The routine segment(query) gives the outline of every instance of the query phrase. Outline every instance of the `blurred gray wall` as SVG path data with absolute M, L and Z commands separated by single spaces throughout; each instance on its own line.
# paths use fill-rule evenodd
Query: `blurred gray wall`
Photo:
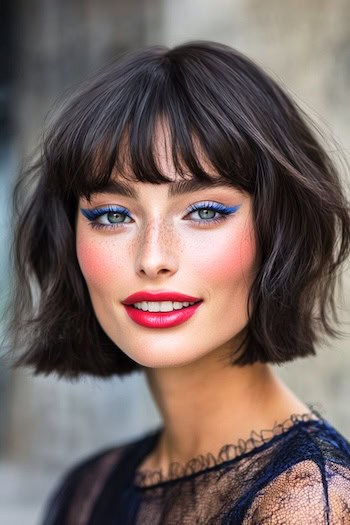
M 175 0 L 122 1 L 112 0 L 34 0 L 28 2 L 15 2 L 16 33 L 15 118 L 17 134 L 10 151 L 15 151 L 15 165 L 37 144 L 46 114 L 59 95 L 121 51 L 147 44 L 175 44 L 192 39 L 216 40 L 233 46 L 252 57 L 280 82 L 286 85 L 299 104 L 329 133 L 333 132 L 339 143 L 339 149 L 349 150 L 350 136 L 349 102 L 348 97 L 350 74 L 350 32 L 348 26 L 350 15 L 350 3 L 344 0 L 279 1 L 275 0 Z M 159 418 L 141 375 L 137 374 L 124 379 L 101 381 L 86 379 L 76 383 L 41 377 L 33 378 L 28 370 L 12 371 L 3 368 L 2 397 L 8 401 L 2 404 L 3 441 L 0 468 L 0 524 L 36 524 L 42 505 L 63 471 L 77 459 L 101 447 L 126 440 L 158 424 Z M 347 379 L 350 366 L 350 302 L 350 274 L 347 270 L 342 302 L 339 296 L 339 312 L 343 329 L 349 333 L 344 339 L 331 341 L 321 347 L 318 357 L 297 361 L 279 368 L 277 372 L 304 401 L 318 406 L 326 417 L 350 439 L 349 383 Z M 8 181 L 0 188 L 5 201 L 9 198 L 5 190 L 13 179 L 15 168 L 3 168 L 2 180 Z M 339 152 L 332 150 L 332 154 L 337 160 Z

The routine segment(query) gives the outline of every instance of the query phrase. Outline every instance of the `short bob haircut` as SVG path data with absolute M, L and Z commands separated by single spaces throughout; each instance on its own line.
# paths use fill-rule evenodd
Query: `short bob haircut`
M 170 49 L 162 46 L 151 46 L 127 53 L 80 86 L 63 106 L 44 136 L 40 159 L 18 177 L 14 191 L 15 232 L 12 253 L 16 276 L 8 326 L 12 349 L 20 349 L 13 366 L 34 366 L 34 374 L 55 372 L 60 376 L 75 378 L 83 374 L 101 377 L 126 374 L 144 368 L 131 359 L 108 338 L 96 319 L 86 284 L 79 267 L 75 249 L 75 224 L 79 196 L 88 197 L 105 187 L 113 173 L 125 178 L 131 172 L 134 180 L 156 184 L 172 182 L 165 174 L 160 172 L 155 153 L 155 126 L 162 120 L 169 129 L 173 162 L 180 176 L 211 181 L 214 175 L 203 168 L 197 146 L 223 181 L 251 195 L 255 230 L 260 264 L 249 295 L 251 305 L 240 357 L 232 353 L 231 364 L 241 366 L 258 362 L 283 363 L 297 358 L 315 354 L 315 343 L 321 334 L 339 337 L 340 332 L 332 326 L 332 318 L 338 322 L 334 297 L 337 269 L 350 253 L 350 221 L 349 206 L 337 171 L 316 132 L 303 113 L 274 80 L 248 59 L 228 46 L 213 42 L 193 41 Z

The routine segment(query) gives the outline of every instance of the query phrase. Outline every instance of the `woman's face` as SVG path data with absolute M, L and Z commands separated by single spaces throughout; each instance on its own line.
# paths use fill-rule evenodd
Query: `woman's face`
M 90 202 L 80 198 L 77 220 L 76 250 L 80 267 L 87 284 L 94 310 L 100 325 L 112 341 L 132 359 L 145 367 L 157 368 L 181 366 L 202 358 L 214 351 L 227 351 L 236 347 L 242 330 L 247 324 L 247 297 L 256 271 L 256 247 L 252 221 L 251 196 L 229 186 L 212 186 L 174 195 L 168 194 L 178 180 L 164 143 L 160 141 L 158 157 L 161 169 L 172 178 L 172 182 L 158 185 L 138 182 L 122 182 L 135 192 L 134 197 L 112 192 L 94 194 Z M 186 307 L 179 301 L 166 301 L 165 309 L 177 307 L 174 312 L 148 313 L 122 303 L 129 295 L 141 292 L 178 292 L 202 301 L 198 305 Z M 161 301 L 150 301 L 155 304 L 137 306 L 154 308 Z M 195 204 L 196 210 L 190 211 Z

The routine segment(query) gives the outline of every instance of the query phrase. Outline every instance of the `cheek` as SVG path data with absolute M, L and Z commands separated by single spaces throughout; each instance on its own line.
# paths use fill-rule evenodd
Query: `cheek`
M 202 258 L 202 264 L 198 264 L 198 270 L 203 277 L 207 278 L 209 282 L 220 285 L 222 287 L 243 285 L 245 289 L 250 282 L 255 272 L 256 252 L 255 239 L 252 231 L 242 227 L 241 231 L 235 231 L 232 242 L 228 242 L 226 234 L 222 239 L 213 239 L 213 243 L 208 243 L 208 247 L 215 246 L 215 251 L 206 248 L 206 257 Z
M 108 285 L 110 282 L 111 277 L 117 270 L 115 262 L 113 259 L 114 250 L 108 249 L 103 245 L 105 244 L 96 241 L 92 242 L 87 239 L 82 235 L 77 237 L 76 250 L 80 268 L 87 283 L 90 286 L 96 287 Z
M 240 267 L 242 276 L 250 282 L 255 276 L 258 266 L 257 252 L 256 245 L 256 241 L 254 232 L 253 228 L 245 228 L 243 232 L 242 236 L 240 240 L 238 252 L 239 261 L 237 261 L 237 265 Z

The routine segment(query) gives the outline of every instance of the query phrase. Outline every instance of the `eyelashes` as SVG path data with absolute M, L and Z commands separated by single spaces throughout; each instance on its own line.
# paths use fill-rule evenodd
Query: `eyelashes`
M 128 210 L 125 208 L 117 206 L 106 206 L 106 207 L 91 209 L 85 209 L 81 208 L 82 214 L 90 221 L 89 224 L 93 227 L 97 228 L 101 228 L 112 226 L 112 230 L 116 226 L 122 225 L 125 223 L 115 222 L 109 223 L 97 222 L 97 219 L 101 218 L 106 215 L 107 216 L 113 216 L 117 215 L 126 217 L 132 220 L 132 218 Z
M 81 212 L 88 221 L 91 228 L 96 229 L 114 230 L 121 227 L 133 221 L 131 214 L 128 209 L 121 206 L 106 206 L 101 208 L 85 209 L 81 208 Z M 199 219 L 192 220 L 197 226 L 205 226 L 223 221 L 227 219 L 229 215 L 234 214 L 242 205 L 237 205 L 232 207 L 228 207 L 216 202 L 204 202 L 191 205 L 187 211 L 186 216 L 191 214 L 198 213 Z M 209 211 L 209 215 L 217 215 L 214 217 L 201 217 L 200 213 L 204 210 Z M 121 219 L 126 219 L 126 221 L 122 221 Z

